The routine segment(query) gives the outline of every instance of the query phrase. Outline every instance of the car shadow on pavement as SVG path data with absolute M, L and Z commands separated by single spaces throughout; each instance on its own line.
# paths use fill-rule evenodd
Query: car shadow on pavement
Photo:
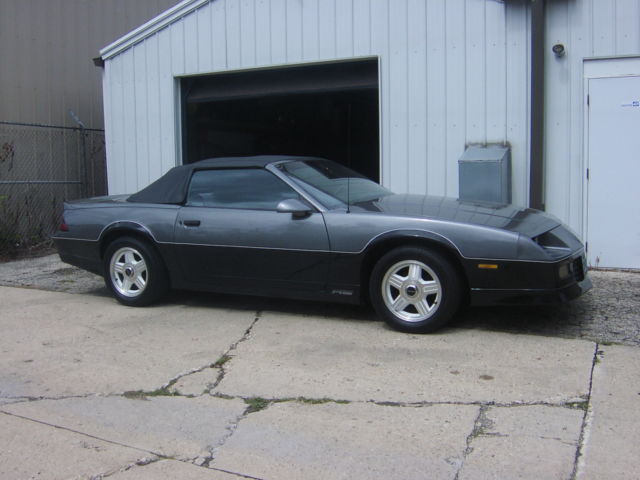
M 551 306 L 535 306 L 473 307 L 462 309 L 449 326 L 439 332 L 444 334 L 449 329 L 478 329 L 519 334 L 528 334 L 587 339 L 603 343 L 617 343 L 629 345 L 640 345 L 640 272 L 591 271 L 590 276 L 595 287 L 584 296 L 568 304 Z M 370 307 L 344 304 L 335 304 L 313 301 L 303 301 L 236 295 L 173 291 L 158 305 L 192 305 L 213 308 L 224 308 L 255 312 L 264 311 L 303 316 L 317 316 L 343 321 L 370 322 L 373 328 L 388 328 L 383 322 L 379 321 Z M 59 261 L 57 254 L 44 257 L 0 264 L 0 285 L 31 288 L 107 297 L 111 296 L 101 277 L 68 266 Z
M 640 345 L 640 273 L 592 272 L 593 289 L 582 297 L 566 304 L 554 305 L 481 307 L 465 307 L 441 333 L 451 329 L 478 329 L 501 332 L 585 339 L 602 343 L 616 343 L 628 345 Z M 379 328 L 389 328 L 378 319 L 370 306 L 363 306 L 255 297 L 186 292 L 173 292 L 168 301 L 185 304 L 257 311 L 268 311 L 305 316 L 319 316 L 346 321 L 370 322 L 379 324 Z
M 222 308 L 237 310 L 244 310 L 252 312 L 270 312 L 306 316 L 316 316 L 355 321 L 378 321 L 370 307 L 364 306 L 313 301 L 287 299 L 252 296 L 183 291 L 172 291 L 163 303 L 203 307 Z

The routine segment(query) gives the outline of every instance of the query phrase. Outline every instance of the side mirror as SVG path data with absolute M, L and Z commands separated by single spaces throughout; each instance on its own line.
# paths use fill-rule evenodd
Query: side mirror
M 282 200 L 277 206 L 276 212 L 281 213 L 291 213 L 294 218 L 302 218 L 307 216 L 312 213 L 312 209 L 304 203 L 298 199 L 292 198 L 293 199 Z

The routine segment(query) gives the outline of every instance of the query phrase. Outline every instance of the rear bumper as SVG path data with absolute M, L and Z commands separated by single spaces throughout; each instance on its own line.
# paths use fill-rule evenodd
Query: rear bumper
M 83 240 L 68 239 L 57 237 L 52 237 L 62 261 L 69 264 L 91 272 L 101 276 L 103 275 L 103 268 L 100 256 L 99 246 L 97 242 L 93 241 Z
M 591 281 L 586 275 L 583 280 L 558 289 L 521 289 L 517 290 L 499 289 L 471 289 L 470 300 L 472 305 L 539 305 L 564 303 L 579 297 L 588 291 L 593 287 Z

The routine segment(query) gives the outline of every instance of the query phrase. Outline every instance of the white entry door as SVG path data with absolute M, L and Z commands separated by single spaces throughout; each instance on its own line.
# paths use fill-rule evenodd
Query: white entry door
M 640 269 L 640 75 L 625 77 L 593 78 L 588 81 L 589 106 L 588 113 L 588 165 L 587 220 L 588 262 L 593 267 Z

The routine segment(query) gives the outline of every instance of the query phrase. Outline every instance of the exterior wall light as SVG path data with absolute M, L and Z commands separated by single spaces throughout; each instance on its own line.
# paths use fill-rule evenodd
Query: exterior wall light
M 553 52 L 555 56 L 559 58 L 565 55 L 565 48 L 563 44 L 555 44 L 552 48 L 552 52 Z

